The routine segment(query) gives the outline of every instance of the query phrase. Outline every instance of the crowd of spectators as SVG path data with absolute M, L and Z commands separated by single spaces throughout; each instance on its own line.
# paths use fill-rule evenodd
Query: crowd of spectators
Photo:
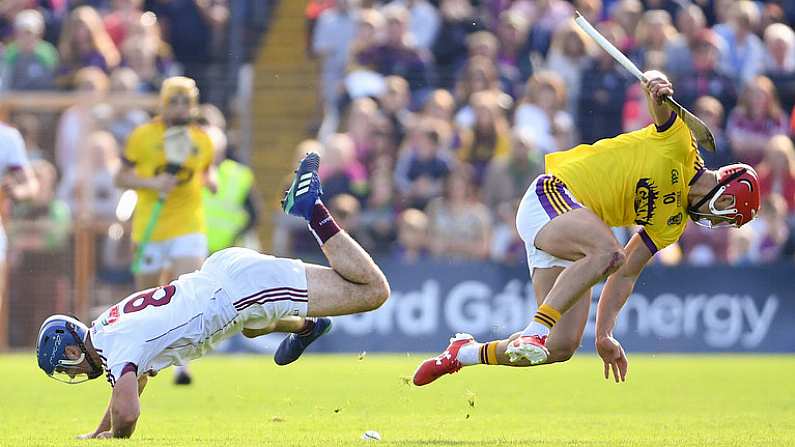
M 109 101 L 110 96 L 156 95 L 164 78 L 182 74 L 197 80 L 203 101 L 213 102 L 222 109 L 226 109 L 225 70 L 219 78 L 218 67 L 226 62 L 230 0 L 4 0 L 0 4 L 0 93 L 19 95 L 56 92 L 74 93 L 76 100 L 63 110 L 40 111 L 14 110 L 4 118 L 22 133 L 41 191 L 35 201 L 15 206 L 11 211 L 12 257 L 27 257 L 70 249 L 70 236 L 75 219 L 85 216 L 99 229 L 111 227 L 98 238 L 99 276 L 121 272 L 125 278 L 130 256 L 117 255 L 129 250 L 129 237 L 124 235 L 117 221 L 122 191 L 113 186 L 113 176 L 121 162 L 120 156 L 128 135 L 157 112 L 157 99 L 150 101 L 155 107 L 144 109 Z M 222 132 L 211 132 L 222 159 L 227 142 Z M 202 109 L 202 115 L 212 119 L 221 112 L 209 104 Z
M 643 127 L 651 123 L 640 85 L 578 29 L 572 18 L 576 8 L 642 69 L 660 69 L 671 77 L 677 99 L 711 126 L 718 142 L 717 153 L 702 153 L 709 169 L 733 162 L 751 163 L 758 170 L 764 190 L 761 217 L 741 230 L 707 231 L 691 224 L 680 242 L 661 253 L 655 262 L 746 265 L 792 259 L 795 247 L 795 149 L 791 140 L 795 127 L 795 31 L 795 2 L 732 0 L 331 0 L 312 0 L 307 9 L 310 43 L 308 51 L 320 61 L 323 121 L 317 138 L 300 144 L 298 155 L 309 149 L 321 152 L 324 166 L 321 176 L 330 206 L 346 216 L 340 222 L 369 249 L 381 256 L 408 263 L 429 257 L 457 260 L 490 260 L 511 264 L 526 262 L 513 220 L 518 201 L 535 176 L 544 171 L 543 155 Z M 277 236 L 277 246 L 305 249 L 286 218 Z M 634 229 L 614 229 L 624 242 Z

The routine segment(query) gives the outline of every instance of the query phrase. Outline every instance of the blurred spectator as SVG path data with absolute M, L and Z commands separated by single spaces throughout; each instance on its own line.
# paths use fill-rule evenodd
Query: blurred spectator
M 81 6 L 72 11 L 63 29 L 58 46 L 60 57 L 60 67 L 58 71 L 58 84 L 63 87 L 75 87 L 75 74 L 81 69 L 87 67 L 97 67 L 107 73 L 118 65 L 120 61 L 120 55 L 106 31 L 98 12 L 93 8 L 86 6 Z
M 473 8 L 468 0 L 442 0 L 440 7 L 442 19 L 441 25 L 432 49 L 433 56 L 436 64 L 439 88 L 452 89 L 456 79 L 456 75 L 465 64 L 467 60 L 467 49 L 468 37 L 473 33 L 482 29 L 482 23 L 475 13 Z
M 401 144 L 406 133 L 406 128 L 409 124 L 412 118 L 412 114 L 409 110 L 410 98 L 409 86 L 405 79 L 398 76 L 390 76 L 385 79 L 386 87 L 386 91 L 379 99 L 382 112 L 391 125 L 391 134 L 394 140 L 393 143 L 397 148 Z
M 429 220 L 429 235 L 431 252 L 437 257 L 443 257 L 461 260 L 482 260 L 488 258 L 491 226 L 489 210 L 476 200 L 471 167 L 460 165 L 448 176 L 443 195 L 431 201 L 425 211 Z
M 704 29 L 692 42 L 691 51 L 693 55 L 693 72 L 673 80 L 676 96 L 684 107 L 689 108 L 693 106 L 697 98 L 704 96 L 712 96 L 720 101 L 725 110 L 730 110 L 734 107 L 736 100 L 736 90 L 734 80 L 729 76 L 721 71 L 718 66 L 720 54 L 721 42 L 719 37 L 712 30 Z
M 517 129 L 512 133 L 510 153 L 496 157 L 490 162 L 484 178 L 482 194 L 484 204 L 490 209 L 495 209 L 500 203 L 513 201 L 521 198 L 536 176 L 543 172 L 544 168 L 543 155 L 535 146 L 532 133 Z
M 57 126 L 55 140 L 55 158 L 56 164 L 63 177 L 70 176 L 84 155 L 82 151 L 84 137 L 94 129 L 97 113 L 102 108 L 97 106 L 97 101 L 105 96 L 109 89 L 109 79 L 102 70 L 96 67 L 88 67 L 80 70 L 74 76 L 74 82 L 78 92 L 84 95 L 84 100 L 68 108 L 62 113 Z
M 374 152 L 376 144 L 376 133 L 383 129 L 384 122 L 384 118 L 378 107 L 377 103 L 373 99 L 367 98 L 361 98 L 353 102 L 350 108 L 346 124 L 347 133 L 354 145 L 354 156 L 359 160 L 366 163 Z
M 438 89 L 432 92 L 429 96 L 422 111 L 423 117 L 429 117 L 434 118 L 448 122 L 452 122 L 453 114 L 455 107 L 455 100 L 448 90 Z
M 206 103 L 199 106 L 197 122 L 209 137 L 212 142 L 214 151 L 214 163 L 218 165 L 227 158 L 228 141 L 226 132 L 227 128 L 226 119 L 220 109 L 212 104 Z
M 129 135 L 135 128 L 149 120 L 149 114 L 144 110 L 140 108 L 119 108 L 108 106 L 109 118 L 108 129 L 120 144 L 124 143 Z M 112 94 L 125 95 L 130 95 L 135 94 L 140 83 L 140 79 L 135 71 L 128 67 L 119 67 L 112 71 L 110 78 L 110 90 Z
M 29 113 L 25 113 L 14 116 L 12 122 L 12 127 L 18 129 L 23 138 L 28 158 L 30 161 L 52 157 L 51 151 L 45 154 L 40 143 L 40 135 L 41 129 L 40 122 L 41 118 L 35 114 Z
M 756 264 L 766 264 L 777 261 L 789 236 L 789 229 L 787 223 L 787 203 L 778 193 L 771 193 L 764 198 L 759 213 L 759 218 L 752 223 L 753 230 L 749 256 L 751 261 Z
M 397 242 L 394 250 L 392 254 L 393 258 L 404 264 L 413 264 L 427 257 L 429 253 L 429 220 L 427 215 L 419 210 L 410 208 L 403 211 L 399 216 L 397 222 Z
M 536 18 L 531 26 L 531 32 L 528 38 L 528 42 L 531 43 L 531 53 L 535 52 L 546 58 L 551 40 L 551 36 L 560 24 L 572 17 L 574 12 L 572 5 L 566 1 L 560 0 L 536 0 L 534 6 L 534 10 L 531 16 Z
M 121 47 L 122 43 L 126 38 L 130 29 L 139 21 L 143 12 L 142 8 L 143 4 L 143 0 L 112 0 L 112 11 L 103 18 L 104 25 L 107 32 L 113 42 L 117 47 Z
M 336 0 L 308 0 L 304 13 L 307 23 L 306 38 L 306 53 L 309 57 L 313 55 L 312 44 L 314 40 L 314 34 L 318 19 L 321 14 L 327 10 L 333 8 L 336 3 Z
M 666 68 L 665 72 L 673 79 L 679 79 L 694 72 L 694 55 L 692 50 L 695 46 L 696 40 L 706 29 L 706 19 L 702 10 L 697 4 L 690 4 L 681 9 L 676 17 L 676 21 L 679 34 L 667 43 L 665 50 L 666 56 Z
M 44 20 L 41 14 L 35 10 L 24 10 L 17 14 L 14 20 L 14 40 L 5 47 L 2 60 L 2 70 L 0 74 L 0 87 L 4 90 L 42 90 L 54 87 L 55 74 L 58 63 L 58 53 L 54 46 L 42 39 L 44 31 Z
M 686 2 L 682 2 L 681 0 L 642 0 L 645 10 L 662 10 L 666 12 L 669 16 L 676 16 Z M 706 0 L 699 0 L 699 3 L 704 4 Z
M 753 165 L 761 161 L 764 149 L 769 139 L 774 135 L 787 132 L 788 118 L 785 111 L 780 107 L 774 84 L 767 78 L 763 76 L 757 76 L 747 83 L 740 96 L 737 107 L 730 113 L 727 125 L 727 133 L 735 157 L 740 161 Z
M 626 98 L 626 91 L 630 81 L 623 67 L 619 66 L 606 51 L 598 51 L 596 57 L 592 58 L 583 73 L 578 110 L 577 123 L 582 143 L 592 143 L 603 138 L 616 136 L 622 132 L 621 112 Z M 607 40 L 616 45 L 624 39 L 622 28 L 612 22 L 604 22 L 596 27 Z
M 432 198 L 439 196 L 443 189 L 445 180 L 451 169 L 452 160 L 443 143 L 446 139 L 444 133 L 443 127 L 446 123 L 424 121 L 415 127 L 410 134 L 407 144 L 402 151 L 395 167 L 395 186 L 406 206 L 412 208 L 424 208 Z
M 716 149 L 715 153 L 703 150 L 700 153 L 704 161 L 706 167 L 710 169 L 717 169 L 722 166 L 732 163 L 735 159 L 724 129 L 724 120 L 725 112 L 720 102 L 714 98 L 709 96 L 705 96 L 698 99 L 695 103 L 693 113 L 705 123 L 711 131 L 715 140 Z
M 357 16 L 353 0 L 337 0 L 335 5 L 321 13 L 314 28 L 312 44 L 313 53 L 322 58 L 321 79 L 321 87 L 324 104 L 328 107 L 334 107 L 341 90 L 341 82 L 344 77 L 350 49 L 357 30 Z
M 69 239 L 72 217 L 69 206 L 55 197 L 55 187 L 57 179 L 57 173 L 55 167 L 48 161 L 40 159 L 31 161 L 31 170 L 39 185 L 37 193 L 28 201 L 15 204 L 12 213 L 13 217 L 10 221 L 10 230 L 14 251 L 45 253 L 49 256 L 66 245 Z
M 698 225 L 690 225 L 687 226 L 679 242 L 682 249 L 682 255 L 686 264 L 697 266 L 707 266 L 717 264 L 721 264 L 727 262 L 727 254 L 729 242 L 729 238 L 731 231 L 714 231 Z
M 510 97 L 504 93 L 493 62 L 485 56 L 477 55 L 471 58 L 465 68 L 461 78 L 457 81 L 455 93 L 457 102 L 461 107 L 455 116 L 455 123 L 462 127 L 470 127 L 474 125 L 475 119 L 474 112 L 471 105 L 471 99 L 473 95 L 479 92 L 486 92 L 499 99 L 500 102 L 508 106 L 512 101 Z
M 603 20 L 603 10 L 604 6 L 602 0 L 575 0 L 575 9 L 579 12 L 592 24 L 597 23 Z M 610 3 L 610 0 L 607 1 Z
M 349 194 L 339 194 L 330 199 L 329 204 L 329 211 L 340 227 L 344 230 L 352 237 L 363 247 L 367 250 L 371 250 L 373 246 L 373 242 L 369 235 L 367 230 L 361 223 L 361 207 L 358 199 Z
M 213 82 L 212 76 L 215 59 L 225 57 L 223 49 L 223 41 L 229 16 L 228 0 L 145 0 L 144 9 L 154 13 L 164 30 L 165 40 L 169 42 L 173 50 L 175 59 L 181 64 L 185 75 L 195 80 L 204 103 L 216 97 L 216 91 L 225 89 L 223 83 Z
M 475 122 L 473 126 L 462 130 L 462 137 L 461 146 L 458 151 L 458 155 L 461 160 L 471 165 L 474 169 L 474 176 L 470 177 L 478 184 L 481 183 L 486 167 L 493 157 L 509 153 L 510 143 L 510 129 L 504 111 L 499 105 L 497 100 L 491 92 L 476 92 L 471 98 L 470 103 L 475 115 Z
M 121 165 L 119 144 L 111 133 L 104 131 L 95 131 L 85 137 L 84 156 L 89 158 L 85 163 L 81 163 L 78 168 L 70 171 L 63 177 L 57 191 L 57 196 L 67 204 L 69 208 L 77 213 L 84 209 L 93 220 L 103 222 L 115 222 L 115 211 L 122 191 L 114 186 L 113 177 Z
M 760 38 L 754 33 L 759 25 L 760 18 L 759 9 L 755 3 L 749 0 L 739 0 L 730 6 L 728 23 L 716 25 L 714 28 L 727 44 L 727 51 L 722 64 L 729 72 L 737 74 L 737 81 L 741 84 L 748 82 L 763 70 L 764 46 Z
M 499 71 L 500 77 L 503 81 L 503 90 L 514 98 L 516 95 L 515 89 L 523 80 L 520 71 L 521 48 L 526 40 L 529 24 L 524 15 L 517 11 L 509 11 L 504 12 L 500 15 L 496 33 L 499 43 L 499 47 L 497 55 L 497 66 Z
M 557 73 L 561 78 L 566 87 L 567 97 L 567 104 L 566 109 L 571 116 L 577 116 L 577 109 L 581 87 L 581 81 L 584 69 L 589 65 L 590 40 L 572 19 L 563 23 L 556 31 L 553 37 L 545 69 Z
M 367 198 L 366 205 L 361 217 L 362 225 L 367 228 L 374 244 L 373 250 L 378 253 L 385 253 L 389 251 L 395 239 L 395 206 L 392 168 L 390 164 L 374 169 L 369 186 L 369 194 Z
M 323 183 L 324 195 L 324 200 L 330 200 L 340 194 L 349 194 L 360 198 L 364 197 L 367 191 L 367 177 L 365 167 L 357 160 L 353 140 L 346 134 L 334 134 L 328 139 L 323 152 L 323 161 L 319 173 Z
M 764 150 L 764 157 L 757 167 L 757 172 L 759 177 L 760 191 L 763 197 L 772 194 L 781 195 L 785 200 L 788 210 L 795 211 L 795 148 L 791 139 L 786 135 L 774 135 L 768 142 Z
M 435 40 L 440 27 L 440 18 L 439 13 L 435 7 L 427 0 L 396 0 L 391 3 L 403 5 L 408 10 L 410 15 L 409 26 L 408 30 L 412 37 L 414 45 L 418 48 L 423 49 L 430 49 Z
M 671 16 L 664 10 L 655 9 L 647 11 L 643 14 L 636 30 L 636 50 L 634 54 L 639 66 L 645 66 L 649 65 L 647 59 L 649 53 L 654 52 L 664 53 L 668 45 L 674 41 L 678 34 L 675 27 L 672 24 Z
M 619 48 L 630 52 L 635 49 L 636 45 L 635 39 L 637 28 L 643 13 L 643 6 L 639 0 L 619 0 L 612 9 L 610 16 L 611 21 L 619 25 L 621 32 L 616 31 L 618 39 L 614 44 Z
M 516 109 L 514 119 L 514 127 L 532 134 L 537 148 L 544 153 L 548 153 L 573 147 L 575 131 L 572 118 L 566 111 L 566 87 L 562 79 L 555 72 L 545 71 L 534 75 L 528 80 L 524 96 Z
M 158 92 L 164 79 L 177 74 L 170 45 L 163 41 L 157 19 L 153 13 L 147 12 L 140 16 L 138 21 L 131 25 L 121 48 L 122 52 L 122 64 L 133 69 L 137 73 L 139 80 L 136 90 L 151 93 Z
M 13 33 L 14 21 L 17 14 L 22 11 L 33 6 L 31 0 L 5 0 L 0 3 L 0 42 L 6 41 Z
M 384 8 L 384 16 L 386 20 L 386 41 L 361 51 L 358 55 L 356 62 L 373 70 L 385 76 L 394 75 L 400 76 L 407 80 L 413 95 L 413 101 L 421 96 L 421 92 L 431 86 L 431 73 L 429 63 L 412 43 L 407 31 L 409 14 L 406 9 L 398 5 L 390 5 Z
M 727 263 L 732 266 L 739 267 L 749 266 L 753 264 L 751 251 L 755 232 L 751 225 L 749 225 L 730 231 L 728 236 L 727 255 Z
M 789 26 L 779 23 L 770 25 L 765 31 L 764 38 L 767 49 L 765 57 L 764 75 L 771 79 L 775 86 L 781 100 L 784 110 L 791 110 L 795 104 L 795 33 Z
M 518 209 L 519 200 L 501 202 L 496 208 L 497 221 L 494 227 L 493 233 L 490 245 L 490 260 L 496 262 L 507 265 L 516 265 L 522 263 L 525 259 L 525 247 L 516 227 L 516 213 Z
M 329 112 L 336 112 L 345 108 L 347 99 L 354 100 L 364 97 L 377 97 L 383 95 L 386 88 L 383 76 L 369 67 L 363 66 L 358 63 L 360 53 L 382 42 L 385 25 L 383 16 L 378 10 L 371 8 L 358 10 L 355 36 L 348 52 L 348 73 L 345 78 L 344 83 L 346 97 L 337 97 L 337 108 L 330 110 L 326 109 L 326 119 L 331 119 Z

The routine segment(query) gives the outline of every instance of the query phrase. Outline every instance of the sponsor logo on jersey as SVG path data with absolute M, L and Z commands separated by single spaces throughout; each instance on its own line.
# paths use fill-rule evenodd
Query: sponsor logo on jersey
M 650 178 L 641 178 L 636 185 L 634 201 L 634 209 L 636 216 L 635 223 L 639 225 L 651 225 L 653 219 L 656 206 L 656 201 L 659 195 L 658 188 Z
M 673 216 L 670 216 L 667 222 L 667 225 L 672 226 L 680 225 L 682 222 L 683 215 L 681 212 Z
M 118 320 L 120 316 L 119 309 L 119 305 L 115 305 L 108 311 L 108 315 L 100 321 L 100 325 L 105 326 L 110 325 L 114 323 Z
M 671 172 L 671 184 L 673 185 L 678 183 L 679 179 L 679 174 L 677 170 L 675 169 L 674 168 Z

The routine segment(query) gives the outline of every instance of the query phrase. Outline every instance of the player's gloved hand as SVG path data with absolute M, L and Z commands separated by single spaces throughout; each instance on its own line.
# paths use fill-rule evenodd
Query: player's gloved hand
M 652 96 L 656 102 L 661 103 L 664 97 L 673 95 L 674 91 L 671 83 L 663 73 L 655 70 L 644 72 L 647 82 L 643 85 Z
M 611 336 L 606 336 L 596 339 L 596 347 L 597 351 L 604 363 L 604 375 L 605 379 L 609 379 L 610 372 L 611 368 L 616 382 L 625 381 L 628 365 L 628 361 L 622 346 L 616 339 Z
M 176 177 L 170 174 L 162 173 L 151 179 L 151 187 L 161 193 L 167 194 L 177 185 L 178 181 Z

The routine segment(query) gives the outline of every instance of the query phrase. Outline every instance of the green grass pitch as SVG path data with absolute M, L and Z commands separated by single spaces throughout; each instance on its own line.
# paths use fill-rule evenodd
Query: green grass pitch
M 603 380 L 601 362 L 593 354 L 582 354 L 566 364 L 527 369 L 475 366 L 420 389 L 407 383 L 421 355 L 368 355 L 360 360 L 357 355 L 309 355 L 289 367 L 276 367 L 269 356 L 213 356 L 194 362 L 195 384 L 189 387 L 172 386 L 170 369 L 150 381 L 142 400 L 142 415 L 133 439 L 78 441 L 73 436 L 94 429 L 109 398 L 109 385 L 100 379 L 90 384 L 67 386 L 48 379 L 36 369 L 32 353 L 0 356 L 0 446 L 126 445 L 131 446 L 360 446 L 368 443 L 359 438 L 367 429 L 381 432 L 383 446 L 472 446 L 517 445 L 540 446 L 795 446 L 795 356 L 659 356 L 631 355 L 628 382 L 620 385 Z

